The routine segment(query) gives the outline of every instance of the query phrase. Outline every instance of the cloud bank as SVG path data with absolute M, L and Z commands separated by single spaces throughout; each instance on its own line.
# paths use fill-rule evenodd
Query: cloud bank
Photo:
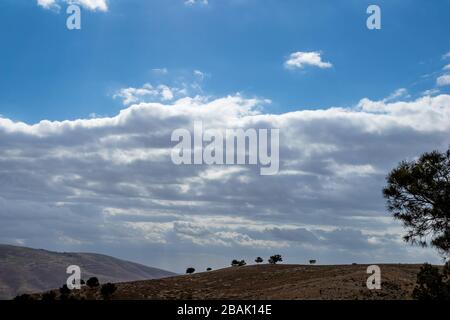
M 363 98 L 356 107 L 298 111 L 275 115 L 264 113 L 262 107 L 268 101 L 235 95 L 212 99 L 201 96 L 138 104 L 124 93 L 127 107 L 114 117 L 28 124 L 0 117 L 0 242 L 17 243 L 48 248 L 101 251 L 181 272 L 185 264 L 218 267 L 228 263 L 231 258 L 242 257 L 248 259 L 275 253 L 285 254 L 287 262 L 304 262 L 311 258 L 327 263 L 371 262 L 375 261 L 408 262 L 437 261 L 434 252 L 411 247 L 401 242 L 402 229 L 386 212 L 381 193 L 387 172 L 403 159 L 411 159 L 425 151 L 448 148 L 450 133 L 450 95 L 426 96 L 413 101 L 374 101 Z M 209 128 L 280 128 L 280 174 L 272 176 L 260 176 L 256 166 L 175 166 L 170 159 L 172 130 L 179 128 L 192 128 L 193 122 L 201 120 Z

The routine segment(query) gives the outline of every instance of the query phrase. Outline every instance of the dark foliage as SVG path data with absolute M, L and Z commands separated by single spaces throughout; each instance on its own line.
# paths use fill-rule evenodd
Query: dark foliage
M 186 271 L 187 274 L 193 274 L 195 272 L 195 268 L 189 267 L 191 268 L 187 268 Z
M 439 269 L 429 264 L 424 264 L 421 269 L 417 276 L 417 280 L 415 289 L 413 291 L 413 298 L 419 300 L 450 300 L 450 282 L 447 276 L 447 272 L 445 268 L 443 273 L 440 273 Z
M 88 287 L 93 288 L 99 287 L 100 284 L 98 278 L 96 277 L 92 277 L 87 280 L 86 284 Z
M 409 162 L 405 161 L 400 163 L 398 167 L 391 171 L 387 177 L 387 185 L 382 193 L 387 200 L 388 209 L 396 219 L 400 220 L 408 231 L 404 237 L 407 242 L 424 246 L 430 245 L 438 249 L 443 256 L 449 256 L 450 248 L 450 148 L 447 152 L 443 153 L 435 151 L 423 154 L 418 160 Z
M 56 298 L 56 293 L 53 291 L 48 291 L 50 292 L 43 293 L 42 296 L 42 301 L 54 301 Z
M 245 260 L 240 260 L 240 261 L 235 259 L 233 261 L 232 259 L 231 265 L 235 267 L 238 266 L 245 266 L 246 264 Z
M 32 301 L 34 300 L 32 296 L 28 294 L 21 294 L 23 295 L 19 295 L 14 298 L 15 301 Z
M 112 283 L 107 283 L 103 285 L 102 284 L 100 291 L 101 294 L 104 299 L 107 300 L 111 298 L 111 297 L 117 289 L 116 285 Z
M 282 262 L 283 260 L 281 255 L 277 254 L 272 256 L 271 256 L 268 261 L 271 264 L 275 264 L 279 262 Z
M 60 294 L 63 295 L 68 295 L 72 292 L 71 291 L 65 283 L 59 290 Z
M 261 257 L 257 257 L 255 260 L 256 264 L 257 262 L 258 264 L 263 262 L 264 261 Z

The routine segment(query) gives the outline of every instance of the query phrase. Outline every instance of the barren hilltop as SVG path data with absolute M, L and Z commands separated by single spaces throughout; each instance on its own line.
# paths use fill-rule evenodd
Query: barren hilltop
M 416 281 L 416 275 L 419 271 L 421 265 L 393 264 L 385 264 L 379 265 L 381 269 L 382 286 L 381 290 L 369 290 L 366 286 L 366 282 L 369 275 L 366 272 L 368 265 L 336 265 L 320 266 L 298 265 L 256 265 L 240 267 L 234 267 L 189 275 L 178 276 L 161 279 L 130 282 L 116 284 L 117 290 L 110 299 L 242 299 L 246 300 L 263 299 L 353 299 L 411 299 L 411 294 Z M 99 288 L 85 288 L 72 294 L 78 299 L 102 299 Z

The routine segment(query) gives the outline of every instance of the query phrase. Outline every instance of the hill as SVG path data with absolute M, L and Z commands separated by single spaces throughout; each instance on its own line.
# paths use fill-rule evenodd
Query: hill
M 263 299 L 374 299 L 410 299 L 420 265 L 389 264 L 380 265 L 382 275 L 382 290 L 369 290 L 366 286 L 366 281 L 369 275 L 366 273 L 367 265 L 340 265 L 318 266 L 294 265 L 259 265 L 229 268 L 191 275 L 178 276 L 156 280 L 138 281 L 117 284 L 117 290 L 112 299 L 242 299 L 246 300 Z M 75 293 L 76 298 L 93 299 L 100 299 L 99 290 L 85 288 Z
M 65 283 L 68 276 L 65 269 L 70 265 L 79 265 L 82 271 L 82 278 L 85 279 L 94 276 L 98 277 L 101 282 L 119 282 L 161 278 L 174 275 L 174 273 L 111 257 L 105 255 L 89 253 L 59 253 L 39 249 L 35 249 L 6 245 L 0 245 L 0 299 L 9 299 L 23 293 L 30 293 L 43 291 L 58 287 Z

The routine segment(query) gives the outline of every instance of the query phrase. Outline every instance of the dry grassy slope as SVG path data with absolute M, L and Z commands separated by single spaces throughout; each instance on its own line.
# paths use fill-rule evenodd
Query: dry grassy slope
M 43 291 L 58 287 L 65 283 L 67 278 L 66 269 L 69 265 L 77 265 L 81 267 L 82 273 L 82 278 L 87 279 L 92 276 L 97 276 L 101 282 L 120 282 L 138 280 L 159 278 L 169 276 L 173 276 L 175 274 L 159 269 L 153 268 L 103 255 L 87 253 L 59 253 L 28 248 L 5 245 L 0 245 L 0 299 L 9 299 L 23 293 L 30 293 Z
M 156 280 L 141 281 L 118 284 L 118 289 L 112 299 L 410 299 L 420 265 L 390 264 L 388 265 L 379 265 L 382 273 L 382 290 L 368 290 L 366 286 L 367 275 L 366 273 L 367 265 L 345 265 L 323 266 L 288 265 L 262 265 L 230 268 L 191 275 L 180 276 Z M 89 299 L 100 297 L 98 291 L 94 292 L 90 289 L 84 289 L 76 295 Z

